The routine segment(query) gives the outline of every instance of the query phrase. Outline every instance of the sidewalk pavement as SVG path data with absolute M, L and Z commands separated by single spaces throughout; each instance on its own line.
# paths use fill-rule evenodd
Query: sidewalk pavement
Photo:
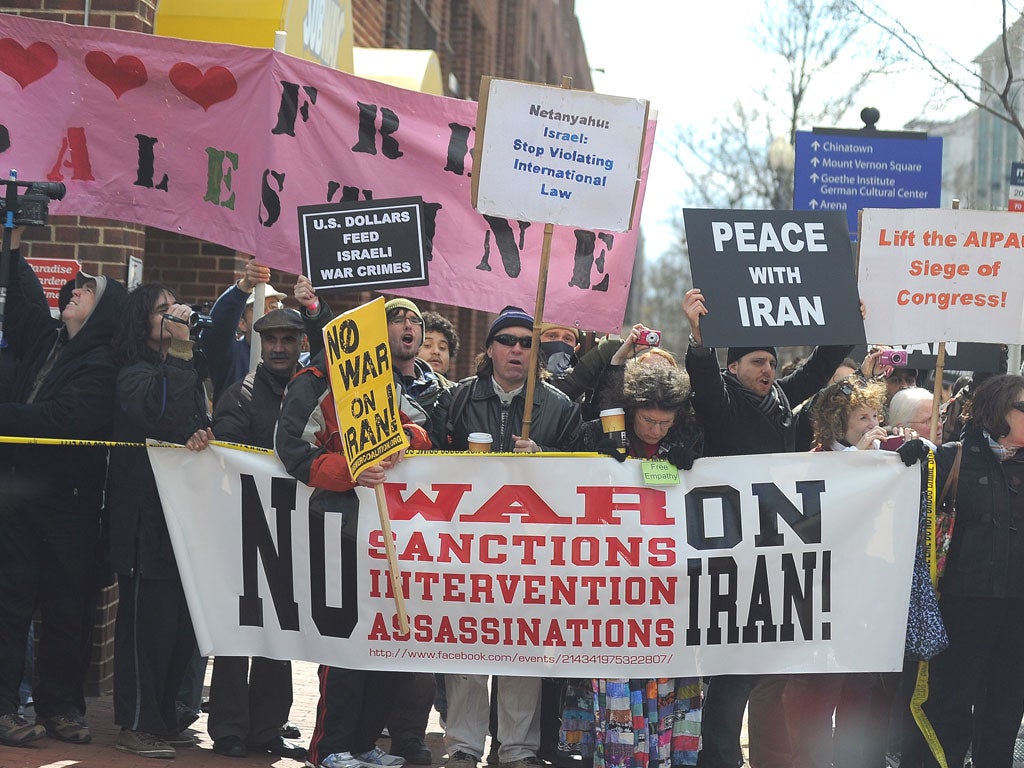
M 88 745 L 71 745 L 46 737 L 21 748 L 0 745 L 0 768 L 162 768 L 270 768 L 298 768 L 302 763 L 286 758 L 279 758 L 269 755 L 251 755 L 246 758 L 230 758 L 215 754 L 212 750 L 212 741 L 206 732 L 206 713 L 192 726 L 197 746 L 177 748 L 177 756 L 173 761 L 145 758 L 116 749 L 115 745 L 119 729 L 114 725 L 112 695 L 87 699 L 87 718 L 93 738 Z M 293 662 L 293 701 L 290 718 L 300 729 L 302 736 L 298 742 L 307 747 L 314 727 L 318 694 L 317 665 L 309 662 Z M 427 735 L 427 745 L 433 753 L 435 767 L 441 765 L 445 752 L 437 712 L 432 710 Z M 387 752 L 389 739 L 381 739 L 378 743 Z M 208 666 L 206 683 L 208 688 L 212 663 Z

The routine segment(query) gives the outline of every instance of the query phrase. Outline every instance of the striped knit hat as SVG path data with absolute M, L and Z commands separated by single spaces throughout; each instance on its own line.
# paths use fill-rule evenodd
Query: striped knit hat
M 526 313 L 526 311 L 519 307 L 509 305 L 503 308 L 492 325 L 486 338 L 485 347 L 490 345 L 496 335 L 506 328 L 511 327 L 528 327 L 532 332 L 534 324 L 534 320 L 532 316 Z

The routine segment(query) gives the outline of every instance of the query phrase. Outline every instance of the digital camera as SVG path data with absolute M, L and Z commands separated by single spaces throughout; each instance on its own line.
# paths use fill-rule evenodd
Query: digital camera
M 213 322 L 210 316 L 194 311 L 189 315 L 187 321 L 168 313 L 163 315 L 165 321 L 186 324 L 193 333 L 205 328 L 213 328 Z
M 903 367 L 907 366 L 908 360 L 908 354 L 906 350 L 894 349 L 882 351 L 879 356 L 878 361 L 880 365 L 895 367 Z
M 881 441 L 880 446 L 881 450 L 896 451 L 905 441 L 905 437 L 898 435 L 892 435 Z
M 638 344 L 652 347 L 656 347 L 660 346 L 661 338 L 661 334 L 660 330 L 646 329 L 639 333 Z

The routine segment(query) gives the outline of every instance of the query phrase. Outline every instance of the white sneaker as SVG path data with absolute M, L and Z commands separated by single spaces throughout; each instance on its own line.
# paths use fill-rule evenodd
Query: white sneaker
M 374 747 L 374 749 L 364 753 L 353 756 L 358 763 L 367 768 L 376 768 L 380 766 L 387 768 L 397 768 L 404 765 L 406 761 L 404 758 L 386 753 L 379 747 Z
M 341 752 L 328 755 L 320 761 L 320 768 L 363 768 L 363 763 L 353 757 L 350 752 Z

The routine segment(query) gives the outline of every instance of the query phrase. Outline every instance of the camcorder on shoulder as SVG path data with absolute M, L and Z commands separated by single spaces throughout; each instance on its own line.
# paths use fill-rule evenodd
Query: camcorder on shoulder
M 13 214 L 13 225 L 17 227 L 22 226 L 48 226 L 48 207 L 50 200 L 62 200 L 66 193 L 65 184 L 58 182 L 21 182 L 11 179 L 0 179 L 0 184 L 7 186 L 6 194 L 0 196 L 0 215 L 6 221 L 9 205 Z M 16 187 L 26 187 L 26 191 L 18 195 Z

